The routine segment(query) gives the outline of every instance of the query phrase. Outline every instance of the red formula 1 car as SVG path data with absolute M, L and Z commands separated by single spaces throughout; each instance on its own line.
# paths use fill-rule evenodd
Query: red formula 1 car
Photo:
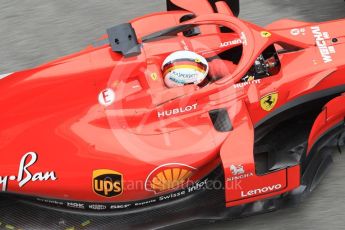
M 145 16 L 109 29 L 105 36 L 83 51 L 29 70 L 3 75 L 0 82 L 1 126 L 0 148 L 2 156 L 0 171 L 1 198 L 0 211 L 1 222 L 14 228 L 79 229 L 91 228 L 102 229 L 150 229 L 170 226 L 200 219 L 213 220 L 238 217 L 275 210 L 290 202 L 298 201 L 315 188 L 331 163 L 333 154 L 344 151 L 345 131 L 344 121 L 345 111 L 345 88 L 344 67 L 345 41 L 344 20 L 321 23 L 308 23 L 283 19 L 263 28 L 237 18 L 239 11 L 238 2 L 232 1 L 185 0 L 167 1 L 168 11 Z M 236 69 L 220 79 L 209 79 L 201 85 L 189 84 L 181 87 L 169 88 L 164 84 L 161 67 L 164 60 L 169 54 L 182 50 L 193 51 L 210 61 L 215 59 L 235 63 Z

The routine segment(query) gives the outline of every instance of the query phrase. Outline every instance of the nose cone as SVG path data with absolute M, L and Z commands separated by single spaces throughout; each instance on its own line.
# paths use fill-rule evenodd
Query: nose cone
M 139 201 L 153 198 L 158 203 L 157 196 L 174 192 L 183 188 L 194 186 L 202 180 L 218 165 L 217 150 L 214 140 L 215 134 L 208 117 L 200 113 L 196 117 L 192 111 L 186 111 L 186 107 L 193 109 L 194 102 L 182 107 L 178 104 L 165 108 L 147 110 L 142 100 L 138 101 L 137 98 L 148 98 L 144 90 L 139 92 L 136 98 L 122 96 L 129 92 L 118 89 L 123 84 L 131 84 L 128 80 L 115 84 L 119 73 L 114 68 L 123 70 L 124 74 L 132 73 L 128 66 L 135 70 L 143 61 L 135 59 L 134 64 L 120 62 L 118 56 L 109 56 L 109 47 L 88 53 L 76 55 L 46 64 L 33 69 L 9 74 L 1 75 L 0 86 L 0 106 L 3 111 L 0 115 L 0 154 L 3 159 L 0 164 L 0 178 L 24 178 L 26 183 L 22 186 L 21 180 L 8 180 L 6 186 L 7 192 L 71 201 L 92 201 L 110 203 Z M 176 121 L 174 116 L 159 117 L 159 113 L 177 110 L 186 114 Z M 110 99 L 106 89 L 114 90 L 114 104 L 101 103 L 100 96 Z M 26 159 L 27 153 L 34 153 L 36 161 Z M 23 162 L 24 174 L 19 176 L 20 162 Z M 116 106 L 121 99 L 121 107 Z M 139 128 L 133 129 L 137 123 Z M 126 88 L 133 88 L 133 84 Z M 144 103 L 149 103 L 148 99 Z

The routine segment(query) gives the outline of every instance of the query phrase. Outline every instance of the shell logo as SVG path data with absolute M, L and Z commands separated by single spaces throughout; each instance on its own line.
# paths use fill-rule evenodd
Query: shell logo
M 184 164 L 176 163 L 172 163 L 170 164 L 166 164 L 158 167 L 149 174 L 146 180 L 145 185 L 145 190 L 153 192 L 157 194 L 171 190 L 174 190 L 179 188 L 190 180 L 196 170 L 196 168 Z

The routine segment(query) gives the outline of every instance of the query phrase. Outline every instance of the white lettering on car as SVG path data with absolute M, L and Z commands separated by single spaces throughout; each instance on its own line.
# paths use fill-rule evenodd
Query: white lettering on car
M 324 62 L 325 63 L 329 63 L 333 61 L 332 54 L 336 53 L 335 48 L 334 46 L 328 46 L 326 40 L 330 38 L 330 36 L 328 32 L 321 32 L 321 30 L 319 26 L 312 26 L 311 29 L 315 39 L 316 44 L 319 49 L 321 55 Z
M 43 181 L 49 181 L 49 180 L 53 181 L 57 180 L 57 177 L 55 172 L 54 171 L 42 172 L 31 173 L 30 168 L 31 167 L 37 162 L 38 158 L 38 157 L 37 153 L 33 152 L 29 152 L 23 156 L 20 162 L 17 176 L 11 175 L 13 176 L 0 176 L 0 185 L 2 185 L 2 191 L 7 191 L 7 188 L 10 181 L 17 181 L 19 187 L 23 187 L 30 182 Z
M 249 197 L 257 195 L 261 195 L 267 193 L 277 191 L 283 188 L 281 184 L 275 184 L 277 185 L 268 186 L 261 188 L 253 190 L 245 191 L 247 192 L 241 191 L 241 197 Z
M 108 88 L 104 90 L 99 93 L 98 100 L 100 104 L 106 107 L 112 105 L 115 100 L 116 96 L 115 92 L 112 89 Z
M 196 103 L 197 104 L 193 104 L 193 105 L 180 108 L 177 108 L 160 112 L 157 112 L 157 114 L 158 118 L 167 117 L 174 115 L 177 115 L 183 113 L 189 112 L 197 109 L 198 104 Z
M 234 45 L 237 45 L 242 43 L 242 40 L 240 39 L 237 39 L 233 40 L 221 43 L 220 48 L 226 47 Z
M 261 79 L 257 79 L 255 80 L 249 81 L 236 84 L 234 86 L 235 89 L 239 88 L 243 88 L 249 85 L 258 84 L 262 83 L 261 82 Z
M 295 28 L 290 30 L 291 35 L 295 36 L 302 35 L 304 35 L 302 36 L 306 35 L 306 29 L 304 28 Z

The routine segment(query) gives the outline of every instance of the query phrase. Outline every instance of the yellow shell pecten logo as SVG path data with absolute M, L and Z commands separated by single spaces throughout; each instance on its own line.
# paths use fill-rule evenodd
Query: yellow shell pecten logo
M 169 164 L 163 165 L 157 168 L 150 173 L 146 180 L 145 187 L 147 191 L 152 191 L 156 193 L 167 192 L 165 191 L 173 190 L 179 188 L 183 185 L 188 182 L 190 178 L 194 175 L 195 168 L 183 164 L 173 163 Z

